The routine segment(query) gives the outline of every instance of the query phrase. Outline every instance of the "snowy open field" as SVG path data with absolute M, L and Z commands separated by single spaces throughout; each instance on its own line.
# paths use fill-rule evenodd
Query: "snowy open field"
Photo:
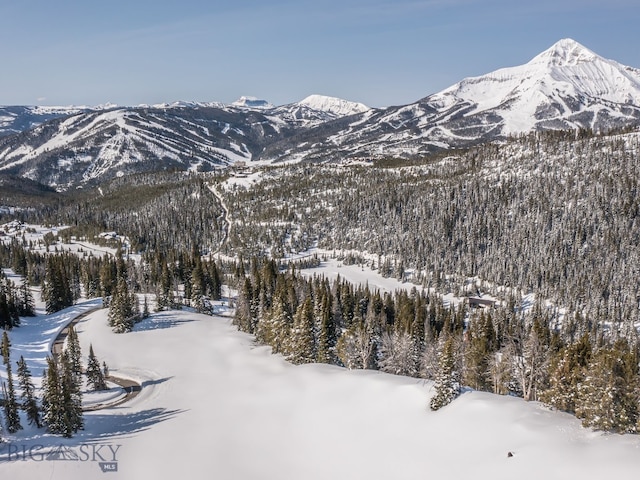
M 98 310 L 79 322 L 77 327 L 84 353 L 91 341 L 100 359 L 106 360 L 114 374 L 142 381 L 142 393 L 126 405 L 85 414 L 86 429 L 70 440 L 51 436 L 29 428 L 17 434 L 0 451 L 3 477 L 13 480 L 43 478 L 74 480 L 93 478 L 154 479 L 196 478 L 231 479 L 312 479 L 515 478 L 612 478 L 632 475 L 640 469 L 640 439 L 636 436 L 605 435 L 583 429 L 575 418 L 518 399 L 468 391 L 446 408 L 434 413 L 427 408 L 431 383 L 372 371 L 353 371 L 325 365 L 292 366 L 265 347 L 256 346 L 250 336 L 236 331 L 227 318 L 205 316 L 184 311 L 156 313 L 138 325 L 133 333 L 114 335 L 106 324 L 106 310 Z M 78 460 L 56 461 L 20 453 L 40 444 L 44 453 L 63 444 L 78 454 Z M 116 461 L 118 472 L 102 472 L 99 462 Z M 9 447 L 15 449 L 12 459 L 7 458 Z M 18 343 L 18 329 L 12 333 Z

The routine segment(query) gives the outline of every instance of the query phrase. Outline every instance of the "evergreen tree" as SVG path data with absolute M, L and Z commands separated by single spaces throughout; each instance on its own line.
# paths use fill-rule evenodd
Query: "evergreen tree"
M 42 419 L 49 432 L 56 434 L 64 434 L 67 430 L 68 421 L 66 417 L 65 408 L 62 392 L 61 379 L 58 362 L 53 357 L 47 357 L 47 368 L 43 377 L 43 388 L 42 407 L 43 415 Z
M 202 264 L 198 256 L 197 259 L 196 264 L 191 273 L 189 298 L 191 299 L 192 305 L 198 313 L 202 313 L 206 311 L 205 302 L 205 297 L 206 291 L 204 275 L 202 268 Z
M 48 314 L 53 313 L 73 305 L 74 301 L 74 296 L 71 287 L 71 281 L 70 276 L 65 268 L 65 262 L 67 258 L 60 255 L 52 255 L 47 257 L 45 269 L 45 284 L 42 291 L 43 299 L 46 304 L 46 310 Z
M 11 344 L 7 332 L 3 330 L 2 339 L 0 345 L 0 349 L 2 354 L 3 360 L 3 364 L 9 365 L 10 359 L 10 350 Z
M 124 333 L 133 330 L 134 318 L 137 313 L 137 308 L 138 304 L 136 295 L 132 293 L 130 294 L 125 277 L 119 277 L 109 305 L 108 320 L 110 325 L 115 333 Z
M 22 427 L 20 420 L 13 381 L 11 365 L 9 359 L 6 365 L 7 383 L 2 385 L 4 397 L 4 408 L 7 425 L 7 431 L 10 433 L 14 433 L 23 428 Z
M 20 287 L 19 316 L 35 316 L 35 302 L 29 286 L 28 280 L 26 278 Z
M 101 390 L 105 390 L 108 388 L 105 381 L 104 374 L 100 366 L 100 363 L 94 353 L 92 345 L 90 343 L 90 347 L 88 359 L 88 364 L 86 372 L 87 379 L 87 383 L 91 386 L 92 390 L 96 391 Z
M 334 363 L 336 358 L 335 351 L 337 341 L 336 334 L 336 326 L 334 316 L 332 312 L 331 299 L 330 295 L 328 291 L 328 286 L 325 286 L 320 289 L 320 300 L 318 308 L 319 322 L 318 330 L 317 353 L 316 361 L 320 363 L 326 363 L 330 364 Z
M 222 281 L 220 271 L 216 265 L 214 261 L 208 261 L 207 264 L 206 280 L 207 288 L 207 292 L 212 300 L 219 300 L 223 297 L 221 296 L 222 290 Z
M 29 424 L 34 425 L 39 429 L 41 426 L 40 411 L 37 402 L 35 392 L 35 388 L 32 381 L 31 373 L 22 355 L 17 363 L 18 368 L 17 373 L 19 382 L 19 386 L 21 390 L 22 408 L 26 413 Z
M 343 365 L 350 369 L 367 369 L 372 367 L 373 356 L 375 348 L 373 333 L 364 321 L 356 317 L 353 322 L 350 328 L 346 330 L 338 340 L 336 347 L 337 354 Z
M 546 404 L 559 410 L 575 414 L 579 387 L 584 381 L 591 358 L 592 349 L 588 334 L 584 334 L 579 341 L 562 349 L 557 353 L 552 361 L 550 371 L 550 387 L 541 394 L 541 400 Z
M 415 346 L 416 339 L 407 332 L 395 331 L 391 333 L 386 333 L 382 335 L 381 359 L 379 363 L 381 371 L 397 375 L 416 376 L 418 372 L 418 363 L 417 352 Z
M 483 310 L 479 315 L 471 320 L 470 325 L 466 333 L 465 364 L 463 379 L 465 384 L 477 390 L 481 390 L 488 391 L 491 386 L 491 361 L 494 357 L 494 352 L 496 345 L 495 332 L 490 315 L 485 315 Z
M 258 324 L 256 335 L 259 342 L 272 346 L 274 353 L 289 353 L 289 337 L 292 324 L 292 316 L 285 300 L 279 293 L 274 300 L 273 307 Z
M 639 418 L 638 405 L 638 357 L 636 353 L 629 350 L 625 342 L 617 342 L 614 346 L 602 348 L 594 355 L 589 363 L 584 380 L 578 387 L 578 395 L 576 403 L 576 416 L 582 419 L 583 425 L 594 429 L 624 433 L 633 433 L 637 431 Z
M 150 316 L 150 312 L 149 307 L 147 295 L 144 295 L 144 301 L 143 306 L 142 319 L 147 318 Z
M 64 350 L 59 361 L 51 357 L 47 357 L 47 368 L 43 382 L 43 420 L 49 431 L 55 434 L 61 434 L 66 437 L 70 437 L 83 427 L 82 399 L 80 381 L 74 373 L 68 352 Z
M 314 335 L 314 331 L 313 312 L 311 299 L 308 296 L 298 307 L 294 315 L 292 332 L 291 333 L 291 343 L 290 354 L 288 358 L 292 363 L 297 364 L 310 363 L 314 362 L 316 357 Z
M 116 262 L 112 260 L 109 256 L 105 254 L 100 268 L 99 277 L 99 282 L 102 288 L 102 296 L 105 298 L 110 297 L 113 293 L 116 283 L 117 271 Z
M 159 285 L 159 290 L 156 296 L 156 310 L 161 311 L 172 307 L 173 303 L 173 296 L 171 292 L 171 275 L 168 266 L 163 261 L 161 275 Z
M 79 379 L 82 373 L 81 350 L 78 337 L 73 324 L 69 324 L 68 331 L 66 339 L 66 350 L 68 353 L 72 373 Z
M 19 313 L 14 296 L 11 291 L 8 285 L 4 284 L 0 280 L 0 328 L 7 330 L 10 330 L 14 327 L 20 325 Z
M 61 377 L 60 381 L 63 407 L 65 414 L 65 429 L 62 435 L 70 437 L 84 426 L 82 407 L 81 379 L 75 374 L 71 357 L 66 350 L 61 354 L 60 371 Z
M 437 410 L 451 403 L 458 395 L 460 391 L 459 374 L 456 368 L 454 353 L 454 338 L 450 336 L 445 339 L 444 344 L 439 356 L 439 370 L 434 385 L 435 393 L 430 402 L 430 406 L 431 410 Z
M 244 277 L 240 279 L 241 285 L 239 289 L 235 316 L 233 322 L 242 332 L 253 333 L 254 317 L 254 306 L 253 304 L 254 298 L 252 285 L 249 277 Z

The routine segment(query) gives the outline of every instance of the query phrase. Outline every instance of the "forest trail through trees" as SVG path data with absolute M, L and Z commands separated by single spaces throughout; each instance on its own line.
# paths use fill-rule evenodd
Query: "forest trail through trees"
M 141 384 L 133 380 L 110 375 L 104 379 L 120 386 L 125 392 L 125 396 L 117 398 L 108 402 L 84 407 L 82 411 L 94 411 L 121 405 L 135 398 L 140 392 L 142 388 Z M 64 343 L 69 331 L 70 326 L 74 325 L 96 311 L 101 309 L 101 307 L 96 307 L 85 312 L 77 316 L 66 326 L 59 333 L 54 341 L 51 351 L 54 356 L 60 355 L 63 349 Z
M 209 189 L 217 199 L 223 211 L 223 220 L 224 224 L 223 231 L 223 236 L 220 242 L 218 249 L 213 253 L 219 253 L 227 242 L 229 238 L 231 231 L 232 223 L 228 207 L 225 203 L 222 195 L 214 184 L 207 184 Z

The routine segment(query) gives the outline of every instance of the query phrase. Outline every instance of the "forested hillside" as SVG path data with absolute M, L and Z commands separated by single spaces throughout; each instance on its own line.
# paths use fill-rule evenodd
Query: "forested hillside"
M 389 159 L 372 162 L 306 163 L 258 168 L 238 168 L 225 174 L 169 172 L 120 177 L 93 191 L 55 197 L 43 206 L 3 212 L 4 217 L 40 223 L 70 225 L 59 234 L 62 241 L 106 243 L 121 249 L 116 258 L 83 254 L 82 258 L 58 251 L 55 237 L 45 238 L 47 257 L 18 235 L 2 249 L 0 259 L 35 285 L 42 285 L 46 299 L 68 299 L 51 311 L 70 305 L 78 295 L 103 296 L 125 306 L 121 331 L 129 331 L 138 312 L 130 303 L 131 292 L 156 294 L 158 309 L 189 305 L 206 312 L 209 300 L 220 298 L 222 282 L 238 291 L 236 324 L 295 363 L 321 362 L 435 379 L 437 392 L 432 409 L 450 402 L 463 386 L 538 400 L 581 417 L 586 425 L 606 430 L 636 432 L 639 417 L 638 376 L 639 343 L 637 333 L 640 293 L 637 278 L 640 267 L 639 133 L 628 131 L 603 136 L 583 131 L 538 133 L 458 151 L 447 151 L 411 162 Z M 318 265 L 325 255 L 416 285 L 413 291 L 384 295 L 376 290 L 318 278 L 311 281 L 300 276 L 296 269 Z M 471 308 L 465 297 L 485 297 L 494 308 Z M 122 259 L 127 253 L 140 254 L 138 262 Z M 460 301 L 444 305 L 444 293 Z
M 634 272 L 640 271 L 639 245 L 640 200 L 637 193 L 640 174 L 638 133 L 575 139 L 573 134 L 546 133 L 519 138 L 501 146 L 487 145 L 462 152 L 439 155 L 410 166 L 387 161 L 371 166 L 309 165 L 293 166 L 267 171 L 255 185 L 247 189 L 237 185 L 224 191 L 234 221 L 226 253 L 272 249 L 272 253 L 303 250 L 316 243 L 322 248 L 369 253 L 374 258 L 368 263 L 385 274 L 408 279 L 443 292 L 460 292 L 470 276 L 482 281 L 482 290 L 498 294 L 503 286 L 518 294 L 533 293 L 597 322 L 636 323 L 640 293 Z

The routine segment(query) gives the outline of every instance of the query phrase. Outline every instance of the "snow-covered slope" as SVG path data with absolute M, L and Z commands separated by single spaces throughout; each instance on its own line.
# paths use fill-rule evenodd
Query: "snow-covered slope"
M 636 107 L 640 106 L 640 71 L 603 58 L 571 39 L 563 39 L 522 66 L 501 69 L 483 76 L 468 78 L 439 93 L 428 98 L 428 103 L 440 111 L 457 107 L 467 107 L 466 116 L 491 111 L 502 118 L 501 133 L 506 134 L 523 132 L 555 123 L 571 128 L 579 127 L 604 128 L 614 122 L 613 117 L 625 117 L 624 107 L 632 105 Z
M 321 126 L 327 122 L 358 114 L 369 110 L 369 107 L 363 104 L 333 97 L 314 94 L 307 97 L 301 101 L 273 108 L 266 113 L 273 118 L 277 118 L 283 120 L 289 124 L 303 127 L 303 131 L 309 128 Z
M 65 107 L 43 106 L 0 106 L 0 137 L 11 135 L 37 126 L 47 121 L 71 115 L 90 110 L 88 107 Z
M 368 110 L 346 123 L 338 121 L 302 135 L 282 144 L 272 146 L 265 154 L 273 158 L 328 158 L 344 156 L 377 157 L 390 156 L 407 157 L 426 153 L 436 149 L 464 146 L 482 141 L 493 140 L 517 133 L 549 129 L 592 129 L 597 131 L 640 124 L 640 70 L 601 57 L 571 39 L 563 39 L 524 65 L 501 69 L 482 76 L 467 78 L 449 88 L 408 105 L 378 110 Z
M 348 116 L 367 111 L 369 107 L 361 103 L 348 101 L 343 99 L 323 95 L 313 94 L 298 102 L 299 105 L 303 105 L 315 110 L 326 112 L 333 115 L 337 118 L 338 117 Z
M 0 172 L 22 176 L 61 189 L 103 181 L 115 176 L 139 172 L 172 169 L 205 171 L 242 161 L 252 160 L 261 153 L 266 145 L 276 139 L 287 138 L 298 130 L 312 128 L 328 121 L 366 109 L 364 105 L 328 97 L 312 96 L 299 103 L 276 107 L 264 101 L 245 97 L 231 105 L 215 103 L 177 102 L 156 105 L 83 112 L 68 112 L 65 117 L 56 119 L 21 133 L 0 139 Z
M 240 107 L 250 109 L 256 109 L 261 110 L 274 108 L 274 105 L 265 100 L 255 97 L 251 96 L 243 96 L 231 104 L 231 106 Z
M 154 313 L 127 334 L 113 334 L 107 324 L 107 312 L 103 308 L 83 320 L 76 326 L 85 356 L 90 344 L 114 374 L 141 382 L 143 391 L 132 401 L 115 408 L 86 413 L 85 428 L 69 440 L 27 426 L 0 446 L 0 460 L 5 478 L 15 480 L 41 478 L 76 480 L 89 478 L 156 479 L 194 478 L 308 480 L 333 478 L 342 479 L 490 478 L 494 479 L 631 478 L 640 469 L 639 438 L 633 435 L 605 435 L 584 429 L 575 418 L 516 398 L 468 391 L 450 405 L 434 413 L 427 406 L 433 392 L 431 382 L 368 370 L 351 371 L 334 366 L 316 364 L 295 366 L 270 353 L 270 347 L 256 346 L 251 336 L 237 332 L 228 319 L 178 311 Z M 29 319 L 25 326 L 9 332 L 15 356 L 21 342 L 22 329 L 30 329 Z M 117 473 L 102 473 L 100 462 L 117 463 Z M 44 456 L 62 448 L 70 456 L 62 458 Z M 34 376 L 41 373 L 40 365 L 32 362 Z M 102 446 L 95 457 L 92 449 Z
M 63 189 L 76 185 L 109 179 L 115 176 L 139 172 L 175 168 L 183 170 L 207 170 L 251 158 L 249 147 L 255 136 L 246 122 L 251 116 L 234 117 L 214 109 L 119 109 L 81 114 L 47 123 L 27 132 L 0 140 L 0 171 L 16 174 Z

